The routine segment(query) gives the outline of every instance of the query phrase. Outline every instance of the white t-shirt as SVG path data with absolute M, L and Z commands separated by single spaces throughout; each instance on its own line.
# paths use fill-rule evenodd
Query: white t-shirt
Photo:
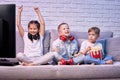
M 34 40 L 33 38 L 33 43 L 28 37 L 28 32 L 25 32 L 23 37 L 24 43 L 24 54 L 28 57 L 33 57 L 42 56 L 43 54 L 43 36 L 40 35 L 40 39 L 38 40 Z
M 86 50 L 89 46 L 92 47 L 99 46 L 101 49 L 104 56 L 104 54 L 102 44 L 98 42 L 94 43 L 90 43 L 88 40 L 84 40 L 86 41 L 83 41 L 81 45 L 80 52 L 82 52 Z M 87 55 L 89 53 L 88 51 Z

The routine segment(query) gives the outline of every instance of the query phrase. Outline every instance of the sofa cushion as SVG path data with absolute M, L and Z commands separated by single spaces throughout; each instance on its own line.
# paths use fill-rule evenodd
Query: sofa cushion
M 107 32 L 100 32 L 100 36 L 99 39 L 103 39 L 112 38 L 113 36 L 113 32 L 109 31 L 105 31 Z
M 88 40 L 86 39 L 77 39 L 78 45 L 80 50 L 81 45 L 83 41 Z
M 47 29 L 45 32 L 44 39 L 43 43 L 44 41 L 43 46 L 44 46 L 43 51 L 45 55 L 48 51 L 49 53 L 50 43 L 50 33 Z
M 86 32 L 81 32 L 75 31 L 71 31 L 71 35 L 72 34 L 78 39 L 88 39 L 88 33 Z M 99 39 L 104 39 L 113 37 L 113 32 L 109 31 L 105 32 L 101 32 L 100 35 Z
M 68 66 L 70 65 L 66 66 L 68 65 L 64 66 L 65 65 L 61 66 L 63 65 L 59 66 L 58 65 L 58 70 L 59 76 L 58 77 L 62 79 L 67 79 L 65 78 L 70 79 L 76 79 L 77 78 L 79 80 L 80 78 L 84 80 L 84 79 L 87 80 L 85 79 L 91 80 L 95 80 L 99 79 L 103 80 L 100 78 L 104 78 L 105 79 L 109 77 L 110 79 L 117 78 L 119 76 L 120 72 L 119 73 L 120 69 L 119 70 L 120 66 L 116 65 L 112 66 L 114 65 L 83 65 L 75 66 L 77 65 Z
M 0 80 L 105 80 L 103 79 L 108 80 L 119 80 L 120 78 L 120 66 L 118 65 L 59 65 L 61 66 L 56 65 L 52 66 L 54 65 L 42 65 L 44 66 L 40 65 L 42 66 L 14 66 L 15 67 L 7 66 L 0 66 Z
M 106 52 L 106 39 L 98 39 L 97 42 L 101 43 L 103 48 L 104 54 L 104 55 L 108 54 Z
M 56 75 L 57 71 L 57 67 L 55 67 L 51 65 L 47 65 L 43 66 L 45 65 L 41 66 L 23 66 L 20 65 L 16 66 L 12 67 L 14 66 L 10 67 L 12 66 L 0 66 L 0 80 L 46 80 L 50 79 L 51 80 L 55 78 L 57 78 L 57 73 Z
M 115 37 L 117 38 L 113 38 L 107 39 L 106 44 L 106 48 L 107 54 L 112 55 L 116 61 L 120 61 L 120 37 Z

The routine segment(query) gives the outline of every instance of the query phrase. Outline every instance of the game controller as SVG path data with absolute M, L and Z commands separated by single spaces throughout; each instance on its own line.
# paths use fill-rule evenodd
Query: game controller
M 68 60 L 66 60 L 62 58 L 60 61 L 61 61 L 61 65 L 73 65 L 73 59 L 72 58 Z

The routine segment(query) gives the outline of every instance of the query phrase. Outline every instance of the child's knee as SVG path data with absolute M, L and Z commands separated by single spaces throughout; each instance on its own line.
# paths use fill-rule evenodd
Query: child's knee
M 19 52 L 18 54 L 17 52 L 16 58 L 20 58 L 23 57 L 23 53 Z
M 85 64 L 86 62 L 90 61 L 90 56 L 85 56 L 84 59 Z
M 114 60 L 114 57 L 112 56 L 110 56 L 111 60 Z
M 106 57 L 108 58 L 106 59 L 110 60 L 114 60 L 114 57 L 110 55 Z

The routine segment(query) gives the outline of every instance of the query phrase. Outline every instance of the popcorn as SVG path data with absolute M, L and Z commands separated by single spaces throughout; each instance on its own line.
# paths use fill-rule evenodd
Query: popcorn
M 92 47 L 92 48 L 90 52 L 90 55 L 94 58 L 100 59 L 102 54 L 102 48 L 99 46 L 96 46 Z

